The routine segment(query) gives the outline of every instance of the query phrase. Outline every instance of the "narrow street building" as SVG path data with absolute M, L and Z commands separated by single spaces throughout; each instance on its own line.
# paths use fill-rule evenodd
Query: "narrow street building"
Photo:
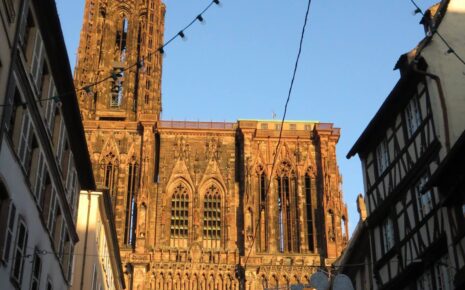
M 74 246 L 78 241 L 76 229 L 77 202 L 80 189 L 93 189 L 95 185 L 73 82 L 67 54 L 54 1 L 50 0 L 30 0 L 17 1 L 5 0 L 0 2 L 0 113 L 1 119 L 0 140 L 0 289 L 68 289 L 72 283 Z
M 426 37 L 410 52 L 401 56 L 396 66 L 400 71 L 401 77 L 377 113 L 349 152 L 348 157 L 358 154 L 362 163 L 365 187 L 365 200 L 367 208 L 367 230 L 369 235 L 371 262 L 374 273 L 370 279 L 374 289 L 463 289 L 463 279 L 459 273 L 463 273 L 464 261 L 463 218 L 463 199 L 455 199 L 459 204 L 452 204 L 449 197 L 456 189 L 447 188 L 442 190 L 427 185 L 444 160 L 450 159 L 451 149 L 465 130 L 465 89 L 464 74 L 465 66 L 460 56 L 465 55 L 465 2 L 458 0 L 444 0 L 427 10 L 421 22 L 425 29 Z M 435 184 L 443 184 L 438 176 Z
M 75 269 L 71 290 L 101 289 L 108 290 L 118 290 L 125 289 L 124 275 L 120 257 L 113 217 L 111 200 L 107 191 L 80 191 L 77 223 L 77 233 L 81 240 L 77 245 L 75 249 Z

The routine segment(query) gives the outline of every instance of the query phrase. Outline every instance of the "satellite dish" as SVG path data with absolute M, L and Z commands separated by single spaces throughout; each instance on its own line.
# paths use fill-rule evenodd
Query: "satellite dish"
M 343 274 L 340 274 L 336 275 L 333 281 L 333 290 L 354 290 L 354 285 L 353 287 L 352 282 L 348 276 Z
M 318 290 L 328 290 L 330 285 L 329 282 L 327 275 L 322 272 L 315 272 L 310 278 L 310 286 L 317 289 Z

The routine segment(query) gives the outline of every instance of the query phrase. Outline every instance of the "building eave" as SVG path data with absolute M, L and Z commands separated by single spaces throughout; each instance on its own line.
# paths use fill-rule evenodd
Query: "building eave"
M 368 125 L 347 154 L 346 157 L 349 159 L 358 153 L 359 154 L 365 152 L 372 144 L 376 144 L 389 125 L 390 121 L 397 116 L 393 113 L 397 111 L 397 109 L 402 103 L 406 102 L 405 91 L 413 89 L 414 87 L 421 78 L 422 77 L 413 70 L 414 63 L 411 63 L 404 75 L 399 80 Z
M 47 31 L 47 33 L 42 33 L 45 47 L 49 56 L 48 60 L 62 106 L 63 117 L 67 130 L 81 187 L 82 189 L 91 190 L 95 190 L 95 182 L 85 136 L 75 89 L 68 56 L 55 1 L 51 0 L 33 0 L 34 7 L 37 12 L 37 17 L 41 31 Z

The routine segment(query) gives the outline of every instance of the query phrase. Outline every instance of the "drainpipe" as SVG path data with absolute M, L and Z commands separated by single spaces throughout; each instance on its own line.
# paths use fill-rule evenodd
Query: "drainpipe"
M 433 79 L 436 83 L 437 88 L 439 93 L 440 104 L 441 106 L 444 125 L 445 135 L 445 141 L 446 151 L 449 152 L 450 150 L 450 138 L 449 129 L 448 114 L 446 105 L 445 101 L 445 97 L 440 78 L 437 75 L 423 71 L 417 68 L 417 64 L 413 66 L 413 71 L 426 77 Z
M 85 267 L 86 264 L 87 248 L 88 235 L 89 225 L 90 216 L 91 204 L 91 199 L 92 197 L 90 192 L 88 192 L 88 206 L 87 213 L 86 226 L 84 242 L 84 249 L 82 266 L 81 273 L 80 289 L 83 290 L 84 288 Z

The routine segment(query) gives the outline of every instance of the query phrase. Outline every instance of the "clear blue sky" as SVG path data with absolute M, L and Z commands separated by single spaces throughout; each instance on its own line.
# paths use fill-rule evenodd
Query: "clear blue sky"
M 222 0 L 222 8 L 213 7 L 205 16 L 206 24 L 196 24 L 186 33 L 188 41 L 176 40 L 167 47 L 163 70 L 163 119 L 217 121 L 234 121 L 241 118 L 271 119 L 273 111 L 281 118 L 296 56 L 307 0 Z M 332 123 L 343 129 L 337 150 L 339 166 L 344 179 L 343 188 L 350 215 L 350 232 L 354 229 L 359 217 L 356 208 L 355 200 L 358 193 L 364 191 L 359 158 L 345 159 L 346 154 L 373 116 L 398 79 L 400 74 L 392 69 L 399 56 L 413 48 L 424 35 L 419 15 L 413 15 L 414 8 L 409 0 L 359 0 L 351 1 L 329 0 L 313 0 L 300 64 L 288 113 L 288 119 L 313 120 Z M 60 15 L 71 64 L 74 66 L 85 0 L 56 0 Z M 169 38 L 190 22 L 211 0 L 164 0 L 167 7 L 165 39 Z M 438 1 L 417 0 L 423 10 Z

